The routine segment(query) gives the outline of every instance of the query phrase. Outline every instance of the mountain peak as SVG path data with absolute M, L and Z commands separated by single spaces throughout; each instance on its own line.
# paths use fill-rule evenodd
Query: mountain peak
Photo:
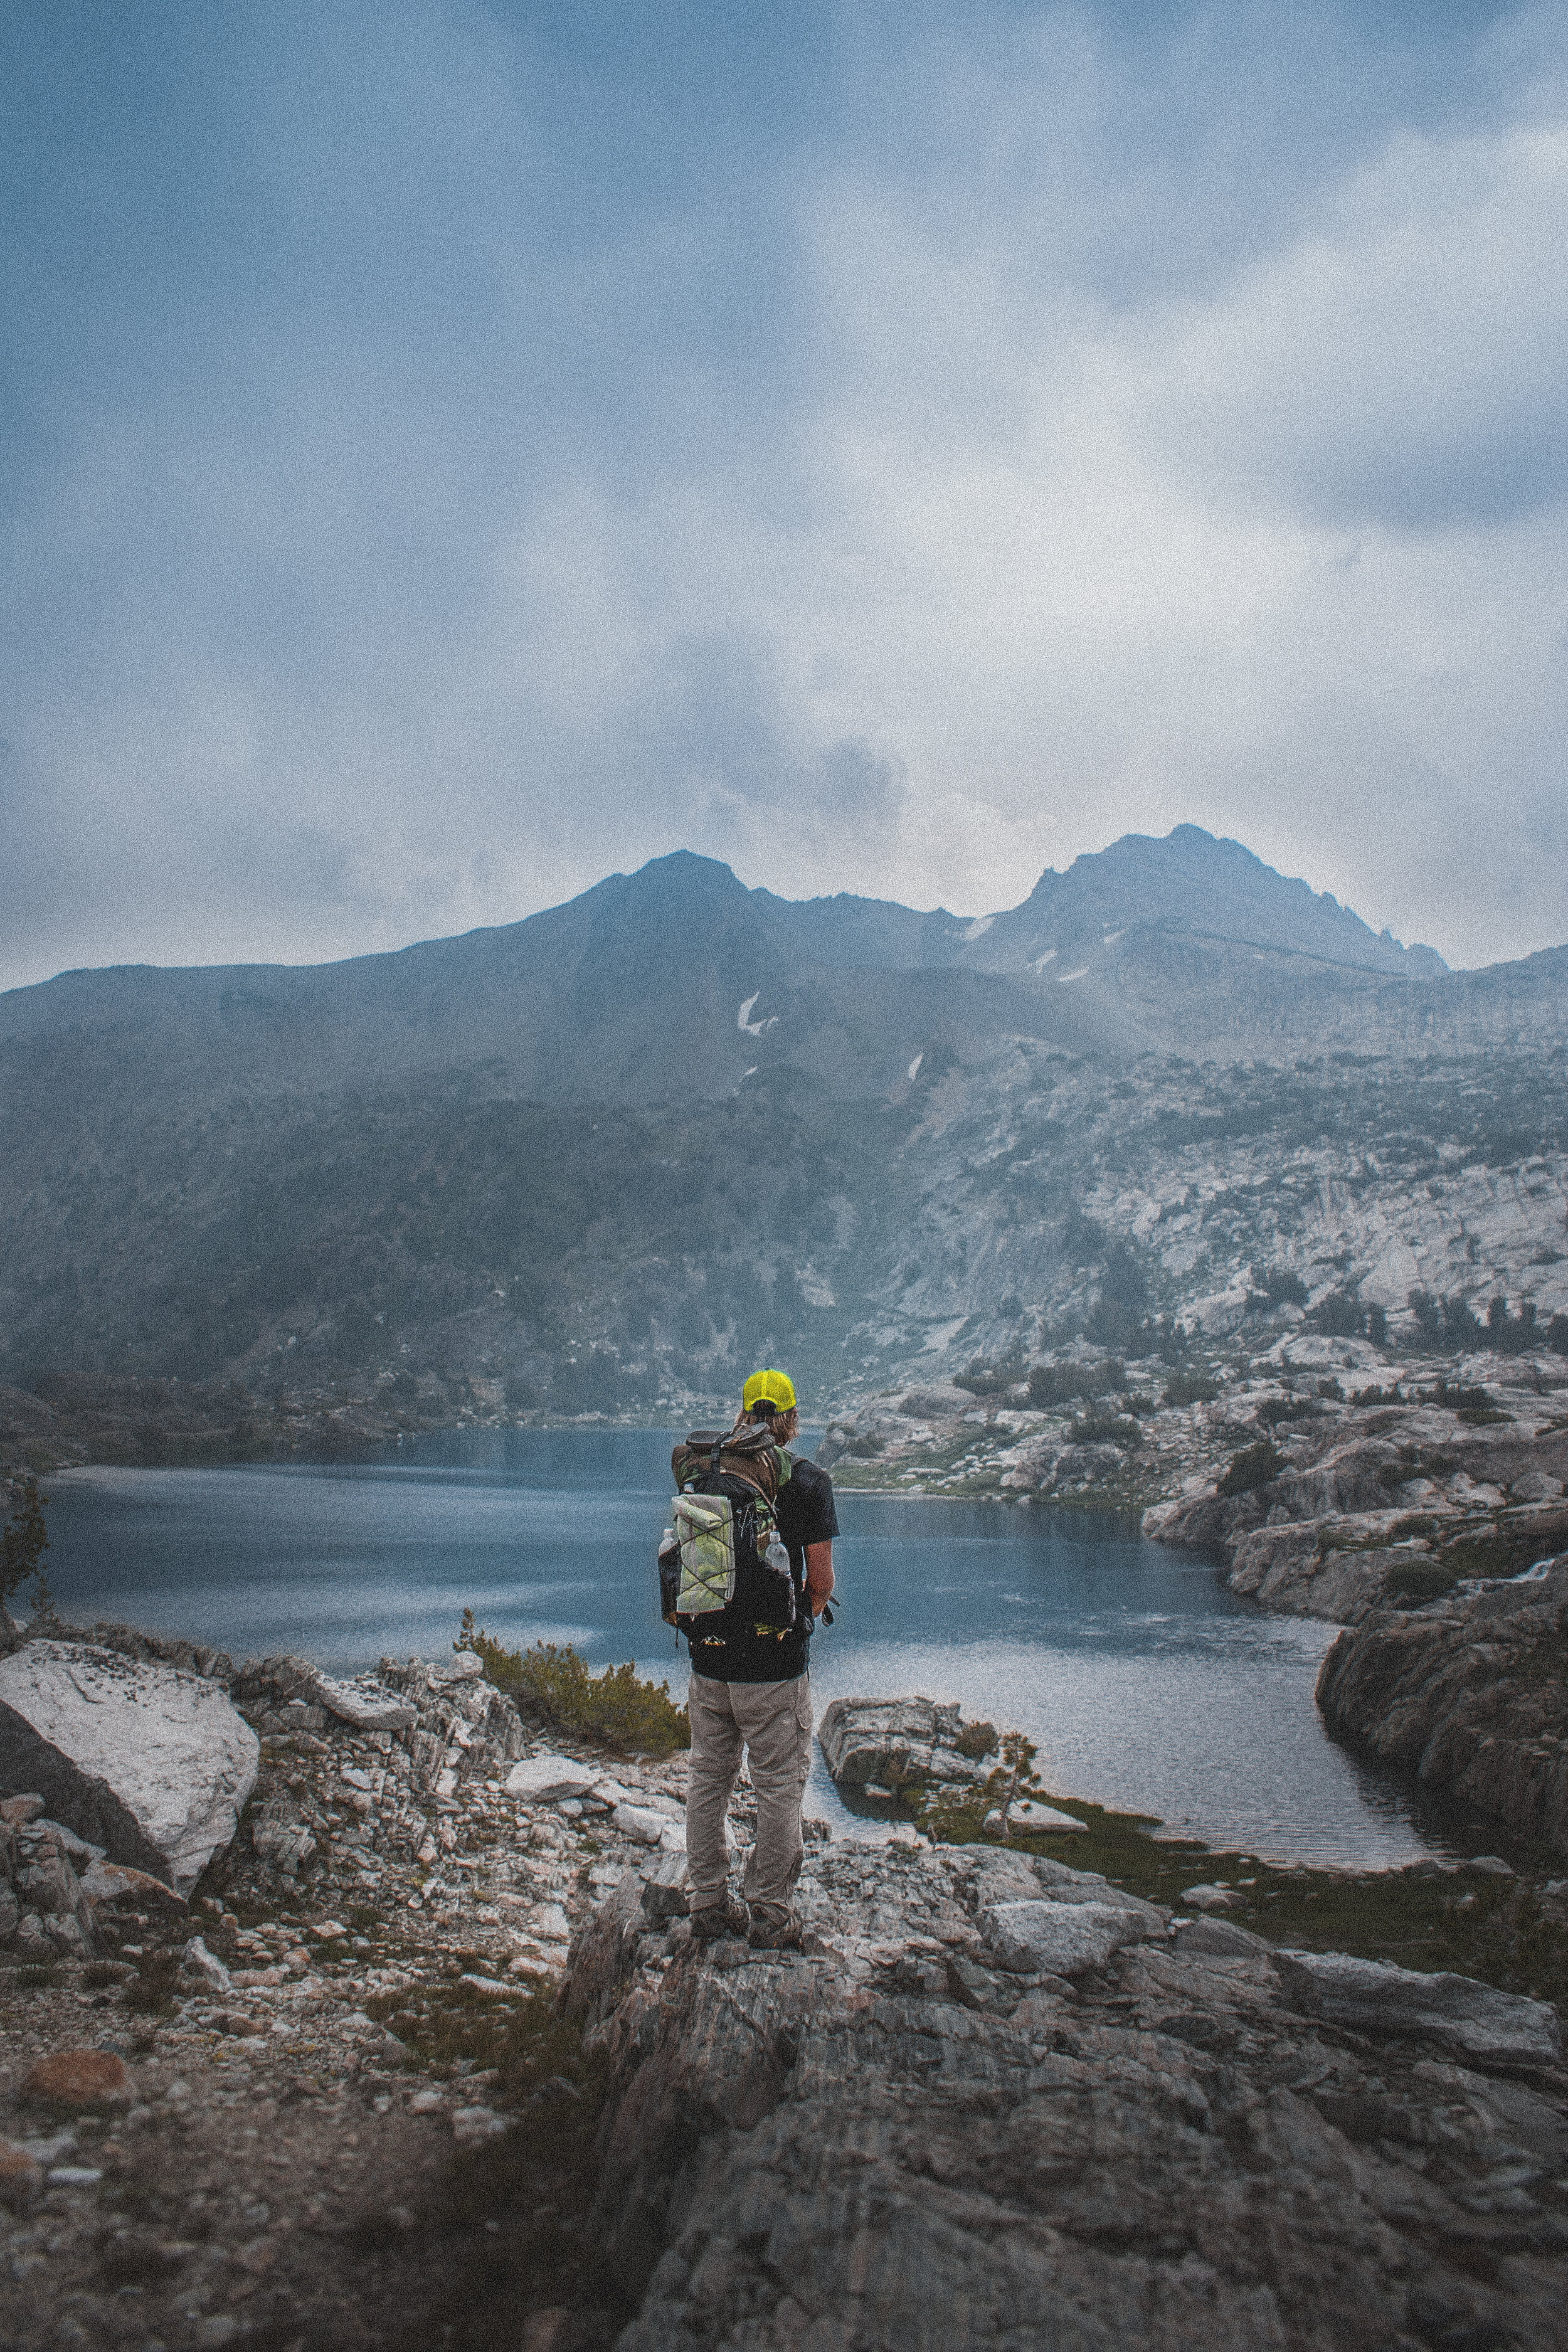
M 1303 879 L 1283 876 L 1239 842 L 1184 822 L 1164 837 L 1129 833 L 1099 852 L 1081 854 L 1061 876 L 1049 868 L 1007 925 L 1009 949 L 1038 952 L 1058 941 L 1043 937 L 1046 930 L 1078 939 L 1138 925 L 1226 940 L 1243 945 L 1307 954 L 1325 961 L 1379 971 L 1431 974 L 1447 969 L 1432 949 L 1405 948 L 1388 931 L 1377 933 L 1330 893 L 1318 893 Z

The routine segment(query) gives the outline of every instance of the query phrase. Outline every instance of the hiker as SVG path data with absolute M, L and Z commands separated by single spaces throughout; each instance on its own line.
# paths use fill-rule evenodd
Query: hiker
M 728 1605 L 679 1620 L 690 1644 L 692 1665 L 688 1706 L 692 1737 L 686 1827 L 692 1929 L 699 1941 L 742 1934 L 756 1949 L 799 1948 L 802 1927 L 791 1900 L 804 1860 L 801 1818 L 813 1725 L 807 1658 L 813 1625 L 835 1589 L 831 1543 L 837 1530 L 832 1483 L 823 1470 L 786 1451 L 797 1433 L 798 1412 L 793 1382 L 777 1370 L 763 1370 L 745 1382 L 741 1413 L 729 1437 L 694 1438 L 676 1454 L 678 1479 L 686 1462 L 701 1470 L 700 1447 L 710 1445 L 713 1460 L 745 1468 L 748 1452 L 759 1461 L 758 1493 L 776 1473 L 779 1484 L 760 1515 L 772 1559 L 760 1544 Z M 745 1748 L 757 1805 L 757 1835 L 745 1872 L 742 1903 L 729 1887 L 726 1812 Z M 738 1496 L 737 1528 L 748 1515 L 746 1485 L 715 1476 L 693 1478 L 694 1488 L 727 1486 Z M 753 1600 L 771 1569 L 784 1605 L 761 1608 Z M 690 1502 L 700 1508 L 705 1497 L 693 1490 Z M 746 1554 L 743 1532 L 733 1548 Z

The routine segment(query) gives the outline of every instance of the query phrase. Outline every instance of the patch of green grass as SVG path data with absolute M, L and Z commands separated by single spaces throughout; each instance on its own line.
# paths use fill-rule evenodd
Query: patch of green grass
M 500 2077 L 494 2096 L 503 2105 L 519 2105 L 546 2081 L 559 2077 L 570 2082 L 584 2098 L 595 2091 L 600 2079 L 594 2064 L 583 2056 L 580 2029 L 558 2015 L 550 1988 L 520 1983 L 509 1998 L 483 1993 L 460 1982 L 408 1987 L 367 1997 L 364 2011 L 398 2036 L 424 2070 L 449 2075 L 466 2059 L 477 2069 L 495 2069 Z M 488 1954 L 468 1953 L 456 1956 L 462 1968 L 489 1974 L 492 1963 Z
M 1197 1882 L 1232 1886 L 1241 1900 L 1223 1916 L 1279 1945 L 1345 1952 L 1425 1971 L 1449 1969 L 1555 2004 L 1568 2015 L 1568 1936 L 1533 1875 L 1514 1881 L 1400 1872 L 1342 1876 L 1335 1872 L 1282 1870 L 1249 1855 L 1211 1850 L 1199 1841 L 1153 1836 L 1159 1822 L 1052 1794 L 1045 1801 L 1085 1823 L 1081 1832 L 1016 1832 L 1008 1846 L 1100 1874 L 1117 1886 L 1182 1913 L 1181 1891 Z M 993 1799 L 982 1797 L 966 1809 L 954 1803 L 942 1815 L 943 1843 L 990 1843 L 980 1824 Z M 1521 1861 L 1542 1877 L 1562 1875 L 1561 1859 L 1544 1853 Z
M 571 1645 L 536 1644 L 522 1652 L 507 1650 L 475 1623 L 472 1609 L 465 1611 L 456 1648 L 479 1655 L 489 1679 L 500 1689 L 529 1698 L 558 1727 L 595 1740 L 620 1753 L 662 1757 L 691 1745 L 689 1717 L 670 1698 L 668 1681 L 656 1685 L 637 1677 L 632 1661 L 593 1675 L 586 1661 Z

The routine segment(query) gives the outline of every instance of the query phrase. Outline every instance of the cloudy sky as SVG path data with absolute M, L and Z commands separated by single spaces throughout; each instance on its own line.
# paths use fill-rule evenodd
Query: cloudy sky
M 703 849 L 789 896 L 847 888 L 973 913 L 1016 903 L 1043 870 L 1126 833 L 1199 822 L 1464 964 L 1568 940 L 1568 21 L 1562 8 L 1371 0 L 1184 7 L 1180 0 L 907 0 L 738 8 L 731 0 L 0 0 L 0 986 L 83 963 L 326 958 L 518 917 L 676 845 Z

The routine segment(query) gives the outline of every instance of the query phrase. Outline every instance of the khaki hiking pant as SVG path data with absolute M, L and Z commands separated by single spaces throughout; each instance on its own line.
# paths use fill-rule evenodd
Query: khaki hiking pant
M 695 1912 L 724 1900 L 727 1880 L 726 1812 L 745 1747 L 758 1810 L 757 1838 L 746 1867 L 742 1891 L 749 1905 L 770 1924 L 783 1924 L 805 1858 L 800 1816 L 809 1770 L 813 1720 L 808 1672 L 786 1681 L 753 1684 L 726 1682 L 691 1673 L 688 1702 L 691 1747 L 687 1812 L 687 1840 L 691 1909 Z

